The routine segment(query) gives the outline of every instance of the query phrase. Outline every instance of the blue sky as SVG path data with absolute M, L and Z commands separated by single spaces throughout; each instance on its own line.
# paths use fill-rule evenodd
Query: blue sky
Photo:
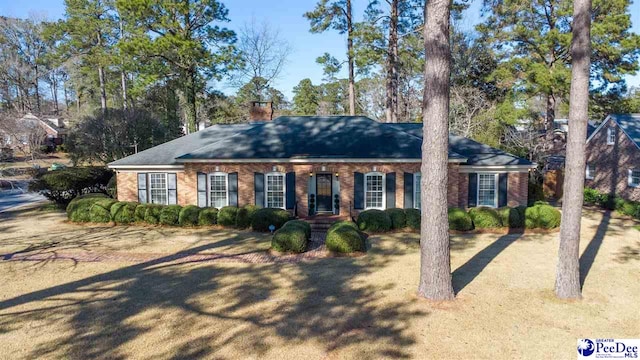
M 291 100 L 292 95 L 291 90 L 302 78 L 309 78 L 316 84 L 322 80 L 322 69 L 314 60 L 325 52 L 338 56 L 345 53 L 346 39 L 332 30 L 321 34 L 309 34 L 309 23 L 301 14 L 314 8 L 316 0 L 279 0 L 267 2 L 263 0 L 223 0 L 229 11 L 229 15 L 231 22 L 227 25 L 232 29 L 237 29 L 245 23 L 251 22 L 253 18 L 259 22 L 266 20 L 273 26 L 279 28 L 280 32 L 290 43 L 293 50 L 288 63 L 281 77 L 275 85 Z M 63 0 L 0 0 L 0 15 L 25 18 L 32 14 L 53 20 L 61 18 L 64 12 Z M 472 0 L 472 5 L 461 25 L 466 28 L 472 28 L 479 18 L 479 8 L 482 0 Z M 633 29 L 636 33 L 640 33 L 640 2 L 631 5 L 630 11 L 632 15 Z M 366 4 L 367 0 L 353 0 L 355 14 L 361 14 Z M 640 75 L 627 78 L 629 86 L 640 86 Z M 228 93 L 234 91 L 221 84 L 222 90 Z

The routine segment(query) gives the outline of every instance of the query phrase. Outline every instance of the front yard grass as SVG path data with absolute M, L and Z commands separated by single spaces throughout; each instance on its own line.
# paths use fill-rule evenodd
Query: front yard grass
M 553 293 L 558 234 L 473 234 L 451 235 L 452 269 L 457 299 L 450 303 L 431 303 L 415 296 L 419 275 L 419 234 L 397 233 L 369 236 L 371 250 L 363 257 L 327 258 L 287 263 L 251 263 L 220 261 L 176 261 L 186 254 L 220 253 L 229 255 L 268 250 L 271 236 L 247 231 L 153 227 L 67 224 L 63 213 L 24 211 L 0 216 L 0 254 L 40 252 L 51 255 L 47 261 L 0 261 L 0 349 L 14 358 L 241 358 L 290 359 L 363 358 L 575 358 L 576 339 L 592 336 L 631 338 L 638 336 L 640 289 L 640 235 L 629 222 L 590 212 L 582 224 L 581 264 L 584 271 L 584 300 L 576 302 L 557 301 Z M 154 259 L 139 262 L 123 261 L 88 262 L 52 259 L 64 252 L 100 253 L 155 254 Z

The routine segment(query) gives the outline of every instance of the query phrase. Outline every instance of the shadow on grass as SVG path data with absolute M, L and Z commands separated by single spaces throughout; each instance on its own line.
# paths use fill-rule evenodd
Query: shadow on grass
M 611 211 L 605 211 L 598 226 L 594 235 L 585 249 L 579 259 L 580 279 L 580 285 L 582 289 L 586 279 L 592 267 L 609 227 L 611 220 Z
M 457 294 L 473 281 L 492 261 L 510 245 L 522 236 L 523 233 L 510 230 L 509 234 L 503 235 L 501 236 L 495 241 L 477 253 L 465 263 L 452 272 L 452 280 L 454 291 Z
M 385 265 L 389 259 L 381 256 L 363 261 L 351 258 L 329 259 L 306 263 L 286 264 L 246 264 L 230 266 L 213 262 L 196 266 L 174 263 L 178 259 L 217 248 L 231 245 L 240 240 L 237 234 L 219 242 L 205 244 L 156 259 L 10 298 L 0 301 L 0 332 L 8 332 L 42 321 L 61 328 L 58 338 L 36 345 L 27 356 L 33 358 L 51 357 L 84 358 L 106 357 L 117 359 L 129 357 L 120 347 L 146 335 L 145 341 L 151 341 L 138 356 L 145 358 L 182 358 L 258 356 L 267 352 L 280 340 L 289 344 L 307 342 L 318 344 L 328 353 L 358 344 L 376 344 L 369 356 L 403 358 L 410 357 L 405 349 L 416 341 L 407 329 L 411 317 L 425 313 L 409 310 L 410 301 L 384 303 L 379 286 L 363 285 L 357 278 Z M 160 326 L 171 340 L 155 338 L 149 333 L 157 334 Z M 233 348 L 232 355 L 223 352 L 228 348 Z M 177 311 L 181 320 L 174 321 Z

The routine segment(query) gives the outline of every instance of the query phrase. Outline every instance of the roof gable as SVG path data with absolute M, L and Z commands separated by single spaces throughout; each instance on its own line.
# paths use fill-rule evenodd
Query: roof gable
M 619 127 L 626 136 L 640 149 L 640 114 L 611 114 L 593 131 L 587 140 L 587 144 L 609 121 L 614 121 Z

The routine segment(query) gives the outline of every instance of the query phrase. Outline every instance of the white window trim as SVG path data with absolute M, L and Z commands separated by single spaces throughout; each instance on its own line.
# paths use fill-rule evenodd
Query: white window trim
M 631 187 L 635 188 L 640 187 L 640 183 L 633 183 L 633 178 L 632 174 L 634 170 L 637 171 L 640 169 L 629 169 L 628 172 L 628 186 Z
M 487 172 L 478 172 L 477 177 L 476 184 L 477 182 L 476 191 L 476 202 L 478 207 L 485 207 L 498 208 L 499 183 L 499 173 Z M 494 195 L 494 205 L 481 205 L 480 202 L 479 192 L 480 192 L 480 174 L 485 175 L 494 175 L 494 182 L 495 186 Z
M 211 185 L 211 177 L 214 176 L 219 176 L 221 175 L 225 177 L 226 198 L 226 202 L 224 206 L 228 206 L 229 204 L 229 192 L 228 173 L 222 172 L 215 172 L 207 174 L 207 202 L 209 207 L 214 207 L 212 206 Z M 222 207 L 218 208 L 219 209 Z
M 386 181 L 385 174 L 381 172 L 371 172 L 364 174 L 364 206 L 365 210 L 373 209 L 384 210 L 386 207 Z M 373 175 L 377 175 L 382 177 L 382 202 L 381 207 L 367 207 L 367 199 L 366 195 L 368 190 L 367 187 L 367 176 L 371 176 Z
M 273 175 L 281 176 L 283 179 L 283 187 L 282 191 L 283 197 L 283 206 L 278 208 L 287 210 L 286 209 L 286 174 L 281 172 L 271 172 L 265 174 L 264 184 L 265 188 L 264 190 L 265 196 L 264 203 L 266 207 L 269 207 L 268 200 L 269 189 L 268 188 L 268 176 L 275 176 Z
M 421 191 L 419 191 L 419 190 L 421 186 L 420 181 L 417 180 L 418 176 L 422 177 L 420 172 L 416 173 L 414 173 L 413 179 L 414 183 L 413 198 L 413 206 L 416 210 L 421 208 L 421 206 L 417 206 L 418 200 L 422 200 L 420 199 Z M 418 189 L 418 191 L 415 190 Z
M 615 135 L 614 128 L 610 127 L 608 128 L 607 129 L 607 137 L 606 142 L 607 140 L 607 145 L 614 145 L 615 143 Z M 614 141 L 611 141 L 610 139 L 612 134 L 613 136 L 614 134 Z
M 585 169 L 585 179 L 589 180 L 593 180 L 594 179 L 595 171 L 595 166 L 593 166 L 594 170 L 593 173 L 589 171 L 589 163 L 587 163 Z
M 147 183 L 148 195 L 148 203 L 151 204 L 156 204 L 158 203 L 153 203 L 152 192 L 153 188 L 152 190 L 151 183 L 152 185 L 151 177 L 152 175 L 161 174 L 159 175 L 164 175 L 165 181 L 165 194 L 166 202 L 160 205 L 168 205 L 169 203 L 169 198 L 168 177 L 168 173 L 164 172 L 151 172 L 147 174 L 147 180 L 146 178 Z

